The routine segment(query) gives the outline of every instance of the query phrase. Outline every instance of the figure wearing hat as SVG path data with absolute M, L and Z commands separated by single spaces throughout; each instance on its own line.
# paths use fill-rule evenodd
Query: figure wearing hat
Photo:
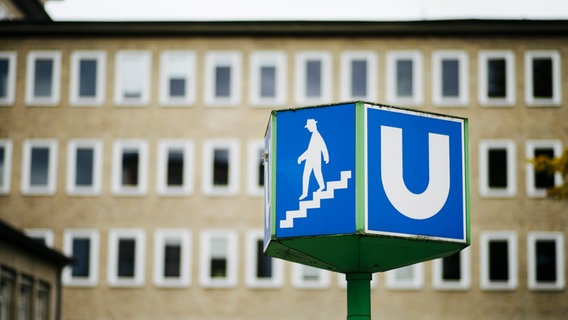
M 298 200 L 306 199 L 309 188 L 309 183 L 312 171 L 319 185 L 317 192 L 322 191 L 325 187 L 324 181 L 321 168 L 322 164 L 321 162 L 322 156 L 326 164 L 329 162 L 329 157 L 327 147 L 325 142 L 317 129 L 317 121 L 314 119 L 308 119 L 306 123 L 305 128 L 312 133 L 307 150 L 298 157 L 298 164 L 305 160 L 303 175 L 302 194 Z

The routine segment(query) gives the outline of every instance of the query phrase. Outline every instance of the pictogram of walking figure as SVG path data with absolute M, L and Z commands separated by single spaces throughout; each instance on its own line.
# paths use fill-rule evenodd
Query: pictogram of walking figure
M 329 157 L 327 147 L 325 142 L 317 129 L 317 121 L 314 119 L 307 119 L 305 127 L 312 134 L 306 151 L 298 157 L 298 164 L 302 164 L 300 163 L 305 160 L 303 174 L 302 194 L 299 198 L 299 200 L 306 199 L 309 188 L 309 184 L 311 173 L 313 172 L 319 186 L 317 192 L 321 191 L 325 188 L 325 184 L 322 173 L 322 155 L 326 165 L 329 161 Z

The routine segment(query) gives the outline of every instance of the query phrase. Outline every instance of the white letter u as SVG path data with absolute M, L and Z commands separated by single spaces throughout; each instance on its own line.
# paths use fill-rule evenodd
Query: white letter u
M 429 182 L 427 188 L 422 193 L 418 194 L 412 192 L 405 186 L 403 175 L 403 164 L 402 129 L 397 127 L 381 126 L 381 169 L 382 183 L 386 194 L 392 205 L 402 214 L 409 218 L 420 220 L 430 218 L 439 212 L 446 202 L 449 192 L 450 183 L 449 136 L 440 134 L 429 133 Z

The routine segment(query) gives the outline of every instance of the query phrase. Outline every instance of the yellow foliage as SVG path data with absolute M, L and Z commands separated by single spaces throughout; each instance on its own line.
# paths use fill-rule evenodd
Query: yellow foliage
M 551 175 L 556 173 L 560 173 L 564 182 L 560 185 L 547 189 L 547 196 L 551 198 L 558 199 L 568 199 L 568 149 L 565 149 L 562 154 L 558 157 L 552 158 L 545 156 L 539 156 L 529 160 L 536 172 L 546 172 Z

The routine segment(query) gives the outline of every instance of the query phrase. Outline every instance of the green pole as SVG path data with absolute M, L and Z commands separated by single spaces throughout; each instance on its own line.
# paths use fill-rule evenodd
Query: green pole
M 371 316 L 370 309 L 371 309 L 370 296 L 370 289 L 371 273 L 349 273 L 346 275 L 347 283 L 347 320 L 370 320 Z

